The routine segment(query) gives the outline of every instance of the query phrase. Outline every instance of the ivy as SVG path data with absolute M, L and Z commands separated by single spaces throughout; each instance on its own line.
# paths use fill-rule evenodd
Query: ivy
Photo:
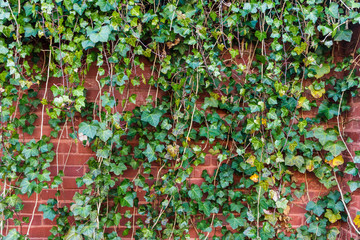
M 360 83 L 357 70 L 359 50 L 351 48 L 354 36 L 353 29 L 360 22 L 359 4 L 354 1 L 231 1 L 111 1 L 4 1 L 0 1 L 0 103 L 2 160 L 0 166 L 2 192 L 0 197 L 1 235 L 4 239 L 29 239 L 29 232 L 5 229 L 10 218 L 18 225 L 28 224 L 31 229 L 34 216 L 22 219 L 16 218 L 25 206 L 20 195 L 34 196 L 37 202 L 42 190 L 56 189 L 55 198 L 41 203 L 37 210 L 43 213 L 43 217 L 57 222 L 49 233 L 49 239 L 120 239 L 124 237 L 135 239 L 189 239 L 194 231 L 198 239 L 271 239 L 336 239 L 340 230 L 331 224 L 347 221 L 358 234 L 359 214 L 352 216 L 347 209 L 351 194 L 360 187 L 358 180 L 348 180 L 349 193 L 338 182 L 358 175 L 359 151 L 348 159 L 351 140 L 344 137 L 343 127 L 351 98 L 357 96 L 357 89 Z M 71 144 L 81 144 L 95 153 L 86 163 L 86 173 L 75 181 L 79 189 L 69 207 L 61 204 L 63 170 L 59 163 L 59 144 L 66 134 Z M 328 189 L 337 186 L 337 190 L 318 198 L 310 198 L 306 206 L 306 224 L 293 230 L 289 222 L 292 201 L 307 193 L 306 184 L 296 182 L 294 172 L 315 178 Z M 346 48 L 346 55 L 337 51 Z M 46 124 L 53 130 L 48 133 Z

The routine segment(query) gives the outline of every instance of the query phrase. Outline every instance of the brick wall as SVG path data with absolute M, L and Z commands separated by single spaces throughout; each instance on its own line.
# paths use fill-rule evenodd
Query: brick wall
M 58 153 L 50 169 L 53 177 L 60 170 L 64 171 L 63 183 L 59 188 L 61 194 L 58 198 L 61 205 L 71 203 L 74 193 L 82 190 L 77 187 L 75 179 L 81 177 L 86 171 L 86 163 L 89 158 L 94 155 L 89 147 L 84 147 L 81 143 L 77 143 L 68 136 L 71 132 L 70 123 L 66 126 L 62 126 L 61 138 L 52 139 L 55 148 Z M 299 184 L 306 183 L 308 191 L 302 198 L 290 203 L 290 222 L 294 228 L 304 224 L 306 219 L 304 215 L 307 202 L 310 200 L 316 201 L 317 197 L 324 195 L 329 191 L 318 182 L 315 176 L 311 172 L 305 175 L 301 174 L 294 174 L 294 180 Z M 50 198 L 55 198 L 56 189 L 52 190 L 43 190 L 36 201 L 36 196 L 34 193 L 30 198 L 22 196 L 25 205 L 23 210 L 18 217 L 31 217 L 35 206 L 35 214 L 30 233 L 30 239 L 46 239 L 50 234 L 49 230 L 57 222 L 43 219 L 42 212 L 37 211 L 39 204 L 44 203 Z M 345 135 L 353 138 L 354 142 L 349 146 L 352 152 L 357 149 L 360 149 L 360 96 L 351 100 L 351 110 L 348 114 L 345 120 L 344 131 Z M 205 163 L 195 168 L 191 177 L 191 182 L 201 184 L 202 181 L 201 174 L 204 169 L 208 170 L 211 175 L 217 167 L 217 160 L 210 155 L 206 155 Z M 98 83 L 95 80 L 97 72 L 96 67 L 91 67 L 89 72 L 86 77 L 85 86 L 87 90 L 87 101 L 95 101 L 99 91 Z M 157 90 L 141 83 L 141 85 L 136 87 L 130 85 L 129 94 L 137 94 L 136 106 L 144 104 L 149 91 L 151 95 L 155 98 Z M 36 114 L 40 116 L 35 122 L 36 128 L 33 135 L 24 134 L 22 137 L 27 141 L 33 138 L 40 139 L 41 117 L 41 106 L 37 109 Z M 350 207 L 352 218 L 355 217 L 356 211 L 360 210 L 360 191 L 357 191 L 352 194 L 354 200 Z M 340 239 L 349 239 L 351 235 L 354 237 L 352 230 L 347 224 L 343 224 L 341 227 L 341 235 Z M 149 78 L 151 74 L 151 64 L 145 60 L 145 70 L 136 69 L 136 74 L 141 76 L 143 74 L 145 78 Z M 48 118 L 45 112 L 45 119 L 43 129 L 45 135 L 49 135 L 51 130 L 48 124 Z M 54 84 L 61 85 L 63 80 L 53 78 L 49 82 L 49 89 Z M 122 177 L 127 177 L 132 178 L 136 175 L 136 171 L 132 170 L 127 170 Z M 134 108 L 135 104 L 129 103 L 126 110 L 130 110 Z M 41 86 L 39 98 L 42 98 L 44 91 L 44 86 Z M 26 223 L 20 230 L 22 233 L 26 233 L 27 229 Z M 117 96 L 120 102 L 125 97 L 119 94 Z M 75 120 L 76 127 L 81 120 L 77 117 Z M 52 97 L 51 91 L 47 92 L 48 99 Z M 11 220 L 8 227 L 10 229 L 14 227 Z M 157 96 L 160 97 L 164 94 L 160 91 Z M 345 189 L 347 184 L 343 184 Z

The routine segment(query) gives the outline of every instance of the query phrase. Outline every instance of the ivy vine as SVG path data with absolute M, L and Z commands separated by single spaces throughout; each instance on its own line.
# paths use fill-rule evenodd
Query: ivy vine
M 344 135 L 345 117 L 351 97 L 357 96 L 359 53 L 353 31 L 360 22 L 359 4 L 352 0 L 294 0 L 290 1 L 274 0 L 225 1 L 221 0 L 90 0 L 0 0 L 0 49 L 1 155 L 0 174 L 2 186 L 0 195 L 1 235 L 3 240 L 28 239 L 36 210 L 43 212 L 44 218 L 57 221 L 49 234 L 49 239 L 79 240 L 84 239 L 188 239 L 195 234 L 197 239 L 336 239 L 341 231 L 333 223 L 348 222 L 353 231 L 359 234 L 360 214 L 355 216 L 348 209 L 352 193 L 360 187 L 359 174 L 360 152 L 352 153 L 349 148 L 350 139 Z M 75 182 L 83 190 L 75 194 L 71 206 L 60 204 L 61 186 L 64 173 L 59 167 L 53 177 L 48 167 L 58 165 L 58 143 L 66 130 L 70 128 L 72 141 L 92 149 L 94 156 L 87 161 L 87 172 Z M 56 197 L 34 209 L 31 217 L 17 218 L 24 206 L 21 195 L 34 196 L 36 206 L 43 189 L 57 189 Z M 304 195 L 308 197 L 306 223 L 295 230 L 289 223 L 290 203 Z M 307 184 L 295 181 L 294 173 L 314 176 L 329 191 L 325 196 L 310 198 Z M 216 161 L 216 169 L 203 171 L 201 184 L 192 180 L 196 167 L 204 166 L 209 160 Z M 99 90 L 96 99 L 91 99 L 87 87 L 88 73 L 95 70 L 95 81 Z M 26 231 L 6 227 L 10 219 L 17 225 L 29 224 Z M 139 95 L 131 89 L 149 88 L 143 102 Z M 45 135 L 44 124 L 52 127 L 51 135 Z M 342 179 L 348 179 L 349 192 L 342 184 Z M 26 142 L 24 135 L 40 135 Z M 131 178 L 122 175 L 127 171 L 135 172 Z

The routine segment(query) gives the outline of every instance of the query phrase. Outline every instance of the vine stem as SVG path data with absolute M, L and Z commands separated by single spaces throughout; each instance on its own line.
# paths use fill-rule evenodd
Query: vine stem
M 164 209 L 160 211 L 160 213 L 157 219 L 153 225 L 151 229 L 153 229 L 155 227 L 163 213 L 164 213 L 171 201 L 173 197 L 172 195 L 168 201 L 168 203 Z
M 45 91 L 43 97 L 43 99 L 46 99 L 47 92 L 49 79 L 50 75 L 50 70 L 51 58 L 52 52 L 50 48 L 51 48 L 52 44 L 52 38 L 50 38 L 50 44 L 49 49 L 50 49 L 49 53 L 49 57 L 48 66 L 46 82 L 45 87 Z M 44 116 L 44 114 L 45 104 L 42 104 L 42 110 L 41 121 L 40 138 L 41 139 L 43 135 Z
M 4 214 L 3 212 L 1 215 L 1 223 L 0 234 L 3 234 L 4 224 L 4 217 L 5 219 Z M 4 182 L 3 189 L 2 197 L 5 198 L 6 194 L 7 183 L 7 179 L 6 177 Z
M 42 99 L 46 99 L 48 84 L 50 73 L 51 56 L 52 52 L 51 49 L 50 49 L 49 56 L 48 66 L 46 82 L 44 95 Z M 35 216 L 35 212 L 37 207 L 39 194 L 38 193 L 34 193 L 36 194 L 36 198 L 34 207 L 32 213 L 31 219 L 28 227 L 27 234 L 28 235 L 29 235 L 31 227 L 32 224 Z M 45 104 L 43 104 L 42 107 L 41 128 L 40 126 L 40 141 L 43 135 L 44 116 L 44 114 Z M 52 38 L 50 38 L 50 44 L 49 49 L 52 45 Z
M 259 215 L 260 211 L 259 207 L 260 209 L 260 204 L 261 190 L 261 186 L 259 186 L 259 190 L 257 202 L 257 224 L 256 222 L 257 228 L 257 239 L 260 239 L 259 234 L 259 227 L 260 223 L 259 220 L 260 216 Z
M 16 18 L 11 8 L 10 3 L 11 2 L 7 1 L 9 9 L 14 20 L 16 24 L 16 40 L 18 44 L 20 43 L 19 40 L 19 28 L 20 28 Z M 20 8 L 18 5 L 18 13 L 20 13 Z M 19 0 L 18 0 L 19 2 L 21 1 Z
M 334 170 L 334 175 L 337 185 L 338 188 L 340 193 L 342 203 L 343 203 L 345 210 L 349 218 L 349 222 L 352 227 L 356 232 L 359 236 L 360 234 L 360 233 L 356 226 L 355 225 L 351 217 L 351 215 L 349 211 L 345 201 L 344 198 L 343 193 L 342 191 L 335 172 Z
M 40 194 L 36 193 L 36 196 L 35 205 L 32 212 L 32 216 L 27 230 L 27 238 L 30 232 L 31 226 L 34 219 L 35 212 L 38 202 L 38 195 Z
M 353 221 L 350 213 L 344 199 L 343 193 L 342 191 L 335 172 L 334 170 L 334 177 L 336 181 L 337 185 L 338 188 L 341 196 L 341 200 L 344 206 L 346 212 L 348 216 L 351 227 L 355 230 L 358 235 L 360 235 L 360 233 Z M 339 133 L 341 140 L 344 144 L 346 148 L 346 149 L 350 156 L 353 162 L 354 162 L 354 158 L 345 141 L 342 135 L 340 127 L 340 116 L 341 106 L 343 98 L 345 92 L 342 92 L 342 94 L 339 103 L 337 118 L 337 124 L 339 131 Z
M 350 156 L 353 161 L 354 159 L 354 158 L 345 141 L 342 135 L 340 125 L 340 114 L 341 106 L 344 94 L 344 92 L 342 92 L 342 93 L 339 104 L 337 118 L 337 124 L 339 131 L 339 133 L 340 137 L 344 144 L 346 148 L 346 149 Z

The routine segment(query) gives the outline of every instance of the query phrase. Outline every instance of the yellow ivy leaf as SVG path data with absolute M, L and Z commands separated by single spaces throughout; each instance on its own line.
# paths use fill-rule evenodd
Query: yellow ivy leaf
M 257 183 L 259 180 L 259 176 L 257 174 L 253 174 L 250 178 L 253 182 Z
M 360 228 L 360 215 L 356 215 L 356 216 L 353 221 L 358 228 Z
M 254 165 L 254 161 L 255 163 L 256 157 L 253 155 L 252 155 L 245 161 L 253 167 Z
M 176 146 L 168 145 L 167 147 L 167 151 L 173 159 L 174 158 L 177 156 L 177 155 L 179 151 L 179 147 L 177 144 Z
M 314 169 L 314 161 L 312 160 L 307 160 L 306 163 L 306 169 L 310 172 L 312 172 Z
M 323 88 L 319 90 L 315 90 L 313 86 L 314 85 L 311 85 L 307 88 L 310 90 L 311 94 L 314 98 L 321 98 L 324 93 L 325 95 L 325 89 Z
M 267 126 L 267 122 L 266 119 L 262 118 L 262 124 L 266 127 Z
M 307 99 L 306 97 L 300 97 L 300 100 L 299 98 L 297 108 L 301 108 L 302 107 L 304 103 Z
M 289 215 L 290 211 L 290 207 L 291 206 L 287 205 L 283 212 L 284 215 Z
M 344 163 L 344 159 L 343 159 L 342 155 L 338 155 L 338 156 L 327 162 L 331 165 L 330 166 L 334 168 L 334 167 L 342 165 Z
M 332 210 L 328 209 L 326 209 L 326 212 L 324 216 L 329 219 L 330 222 L 333 223 L 334 223 L 341 219 L 341 217 L 340 213 L 334 214 Z

